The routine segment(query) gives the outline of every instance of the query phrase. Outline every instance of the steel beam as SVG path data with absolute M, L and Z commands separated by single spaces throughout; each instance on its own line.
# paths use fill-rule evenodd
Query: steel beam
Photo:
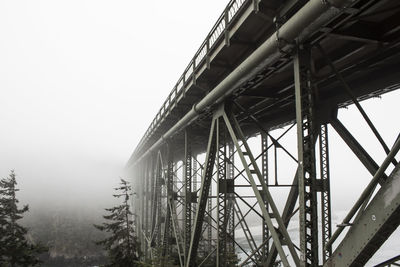
M 361 195 L 344 219 L 342 223 L 334 233 L 329 241 L 326 245 L 326 247 L 330 247 L 335 240 L 336 240 L 343 230 L 345 226 L 349 224 L 351 220 L 360 208 L 365 202 L 367 198 L 369 198 L 375 189 L 380 179 L 386 170 L 388 166 L 393 160 L 400 149 L 400 139 L 397 139 L 393 147 L 375 174 L 370 182 L 361 194 Z
M 295 93 L 296 103 L 296 115 L 298 143 L 298 156 L 299 170 L 298 175 L 300 218 L 300 234 L 301 266 L 318 266 L 319 262 L 318 257 L 318 232 L 317 209 L 316 169 L 315 162 L 315 135 L 316 127 L 315 122 L 314 91 L 311 78 L 311 50 L 308 48 L 299 48 L 294 60 Z
M 231 256 L 235 255 L 235 215 L 233 211 L 235 198 L 234 185 L 235 170 L 234 165 L 234 146 L 232 142 L 228 142 L 228 149 L 227 172 L 227 182 L 233 187 L 227 194 L 227 214 L 228 219 L 227 226 L 227 251 Z
M 261 134 L 261 139 L 262 157 L 261 162 L 262 160 L 262 175 L 266 185 L 268 186 L 269 184 L 268 167 L 268 135 L 266 134 Z M 261 261 L 264 265 L 265 264 L 267 260 L 269 248 L 269 241 L 270 237 L 268 227 L 268 225 L 263 220 L 262 231 L 262 239 L 264 244 L 265 244 L 262 248 L 262 254 Z M 265 205 L 268 212 L 269 212 L 269 207 L 267 199 L 266 199 L 264 195 L 264 205 Z
M 239 205 L 238 205 L 237 201 L 235 201 L 234 210 L 237 216 L 240 225 L 246 238 L 247 242 L 252 253 L 250 254 L 258 254 L 259 257 L 259 254 L 257 250 L 257 246 L 254 239 L 249 227 L 241 210 Z
M 270 213 L 267 210 L 254 178 L 253 177 L 253 173 L 258 178 L 258 182 L 261 184 L 263 192 L 270 205 L 272 213 L 279 227 L 280 233 L 283 237 L 292 257 L 292 259 L 296 265 L 299 265 L 299 261 L 298 256 L 295 250 L 286 228 L 273 199 L 263 179 L 260 171 L 249 147 L 237 121 L 234 116 L 231 117 L 235 130 L 226 114 L 224 111 L 223 117 L 228 130 L 242 163 L 245 168 L 248 179 L 250 181 L 253 191 L 261 209 L 263 217 L 267 224 L 272 236 L 273 241 L 275 244 L 282 262 L 284 266 L 290 266 L 286 255 L 283 250 L 280 238 L 272 222 Z M 238 141 L 238 137 L 242 141 L 244 150 L 243 151 Z M 244 158 L 248 158 L 249 162 Z M 253 166 L 251 170 L 249 166 Z
M 145 161 L 143 165 L 140 168 L 140 187 L 138 188 L 139 206 L 140 204 L 139 213 L 139 238 L 140 242 L 142 250 L 143 251 L 147 250 L 146 249 L 146 241 L 144 232 L 145 222 L 145 207 L 143 181 L 144 183 L 146 172 L 146 167 L 147 161 Z
M 161 231 L 162 217 L 163 219 L 161 206 L 162 202 L 162 182 L 164 181 L 163 174 L 164 173 L 163 168 L 163 164 L 161 152 L 159 152 L 158 155 L 158 162 L 156 188 L 157 200 L 156 204 L 157 212 L 157 221 L 156 226 L 157 231 L 154 236 L 155 236 L 158 246 L 161 246 L 161 241 L 162 243 L 161 236 Z
M 177 212 L 176 211 L 176 204 L 174 198 L 172 197 L 173 198 L 168 198 L 168 208 L 171 215 L 172 229 L 177 247 L 177 251 L 178 259 L 181 267 L 185 266 L 184 265 L 184 249 L 183 242 L 181 236 L 181 232 L 179 228 Z
M 202 170 L 198 170 L 198 164 L 196 155 L 194 155 L 193 158 L 193 167 L 192 180 L 193 194 L 194 192 L 193 197 L 195 196 L 195 199 L 192 199 L 193 202 L 192 207 L 193 216 L 192 217 L 192 224 L 193 226 L 193 221 L 195 216 L 195 212 L 197 208 L 197 204 L 196 206 L 197 200 L 197 187 L 198 179 L 197 181 L 198 176 L 198 172 Z M 190 236 L 189 238 L 189 246 L 190 244 Z
M 343 240 L 334 252 L 331 258 L 326 262 L 324 266 L 364 266 L 367 261 L 372 257 L 377 250 L 395 230 L 399 226 L 400 222 L 400 165 L 398 165 L 387 180 L 379 190 L 361 215 L 353 223 Z
M 332 71 L 336 76 L 338 80 L 339 80 L 346 91 L 346 92 L 350 97 L 352 101 L 359 111 L 369 127 L 376 137 L 383 148 L 386 154 L 387 154 L 391 151 L 387 145 L 373 123 L 364 110 L 355 96 L 350 87 L 341 74 L 336 68 L 333 63 L 325 52 L 320 44 L 317 44 L 317 47 L 330 67 L 331 67 Z M 397 162 L 394 158 L 392 164 L 396 165 L 398 163 Z
M 328 136 L 328 124 L 323 124 L 320 128 L 319 138 L 320 152 L 320 163 L 321 199 L 321 218 L 322 244 L 322 248 L 325 248 L 326 245 L 330 238 L 332 233 L 331 216 L 331 208 L 330 185 L 330 178 L 329 159 Z M 325 263 L 332 253 L 330 246 L 326 249 L 323 249 L 322 256 L 323 263 Z
M 205 254 L 211 254 L 214 250 L 212 244 L 212 240 L 213 238 L 212 233 L 213 229 L 212 228 L 213 224 L 212 211 L 213 210 L 212 203 L 212 198 L 210 197 L 212 194 L 212 182 L 210 182 L 208 198 L 207 203 L 207 217 L 208 223 L 209 224 L 205 225 L 206 231 L 206 239 L 204 243 L 204 250 Z M 211 178 L 212 180 L 212 175 Z
M 289 192 L 284 209 L 282 213 L 282 218 L 284 222 L 285 227 L 287 228 L 288 226 L 296 204 L 298 197 L 299 188 L 298 187 L 298 174 L 299 168 L 297 168 L 295 175 L 292 182 L 292 185 Z M 271 248 L 268 253 L 268 255 L 265 266 L 271 266 L 276 263 L 275 262 L 278 252 L 274 243 L 272 243 Z
M 283 53 L 287 54 L 282 47 L 282 40 L 285 40 L 289 47 L 296 39 L 301 40 L 307 37 L 307 35 L 312 33 L 314 29 L 322 25 L 338 14 L 342 8 L 348 4 L 349 0 L 330 0 L 330 2 L 318 0 L 310 0 L 295 14 L 289 19 L 274 33 L 251 54 L 236 68 L 198 103 L 172 127 L 165 133 L 145 152 L 140 155 L 133 154 L 127 164 L 127 168 L 141 161 L 147 154 L 161 146 L 167 140 L 179 131 L 183 129 L 200 116 L 198 115 L 211 105 L 221 103 L 235 90 L 239 87 L 244 79 L 254 76 L 257 71 L 266 66 L 275 59 L 279 57 Z M 271 61 L 266 61 L 267 57 Z
M 189 251 L 191 231 L 192 219 L 192 211 L 191 207 L 192 199 L 192 159 L 191 150 L 190 137 L 188 132 L 186 129 L 185 133 L 184 146 L 185 150 L 184 163 L 184 184 L 185 188 L 184 213 L 184 232 L 185 236 L 184 240 L 185 248 L 184 252 L 185 256 L 185 262 L 186 260 L 186 256 Z
M 168 206 L 168 202 L 170 202 L 173 197 L 173 181 L 174 173 L 173 148 L 172 141 L 167 146 L 168 153 L 167 166 L 166 189 L 167 204 L 166 209 L 166 214 L 164 228 L 164 232 L 162 248 L 162 256 L 171 255 L 172 249 L 172 243 L 171 245 L 172 237 L 172 227 L 171 223 L 172 217 L 171 209 Z
M 337 118 L 333 118 L 330 123 L 338 134 L 353 152 L 370 173 L 371 175 L 375 174 L 379 167 L 379 166 L 358 141 L 353 136 L 341 122 Z M 380 185 L 388 178 L 384 173 L 380 181 Z
M 150 246 L 153 248 L 156 244 L 160 242 L 159 237 L 160 230 L 161 226 L 160 217 L 161 215 L 159 209 L 161 205 L 161 168 L 162 170 L 161 161 L 161 154 L 157 153 L 155 157 L 155 161 L 154 165 L 153 165 L 155 169 L 154 173 L 153 182 L 151 204 L 151 225 Z
M 217 224 L 216 261 L 217 266 L 227 266 L 227 223 L 227 198 L 226 196 L 228 188 L 227 181 L 227 166 L 226 161 L 227 157 L 225 132 L 225 128 L 222 122 L 221 124 L 218 118 L 216 122 L 217 138 L 217 167 L 218 165 L 217 174 Z
M 205 169 L 202 176 L 201 188 L 200 189 L 199 201 L 194 222 L 193 227 L 188 255 L 187 256 L 186 267 L 192 267 L 196 266 L 197 251 L 201 235 L 206 206 L 207 201 L 213 172 L 214 165 L 216 154 L 216 132 L 215 119 L 212 120 L 211 126 L 207 148 L 205 164 Z
M 145 178 L 143 182 L 144 192 L 144 216 L 145 214 L 144 227 L 145 242 L 145 246 L 144 255 L 146 259 L 148 259 L 150 255 L 149 256 L 150 246 L 150 235 L 149 237 L 150 232 L 149 225 L 150 225 L 149 221 L 150 213 L 150 189 L 149 191 L 151 180 L 152 180 L 153 164 L 153 159 L 150 154 L 148 161 L 147 159 L 146 170 Z
M 344 6 L 353 0 L 311 0 L 302 2 L 302 7 L 284 24 L 230 73 L 199 102 L 194 104 L 191 110 L 179 120 L 177 115 L 172 115 L 179 121 L 168 130 L 164 131 L 168 126 L 164 125 L 154 135 L 140 143 L 137 150 L 145 153 L 132 156 L 127 165 L 135 169 L 139 200 L 135 207 L 137 230 L 146 259 L 154 246 L 161 248 L 161 256 L 173 256 L 178 252 L 180 266 L 195 266 L 213 262 L 215 256 L 217 266 L 227 266 L 228 253 L 235 253 L 234 247 L 241 249 L 255 265 L 272 266 L 277 264 L 303 266 L 331 266 L 355 266 L 364 264 L 375 251 L 400 223 L 400 193 L 396 191 L 400 174 L 399 164 L 389 179 L 385 174 L 383 165 L 397 162 L 392 152 L 400 146 L 397 141 L 391 152 L 363 110 L 359 108 L 387 153 L 392 156 L 379 167 L 371 157 L 336 117 L 332 121 L 332 125 L 346 143 L 374 177 L 332 238 L 328 138 L 328 126 L 317 117 L 316 94 L 326 94 L 314 88 L 310 48 L 299 47 L 294 56 L 295 97 L 298 149 L 298 159 L 283 148 L 298 164 L 296 174 L 291 185 L 278 184 L 277 151 L 279 144 L 264 127 L 269 123 L 261 114 L 261 109 L 239 110 L 240 125 L 232 112 L 225 113 L 224 105 L 243 90 L 243 81 L 247 81 L 262 69 L 279 60 L 286 54 L 287 62 L 291 62 L 293 49 L 297 48 L 294 41 L 300 44 L 322 24 L 338 14 Z M 197 159 L 192 154 L 192 144 L 194 152 L 204 151 L 202 129 L 191 144 L 187 126 L 195 127 L 194 120 L 201 119 L 201 126 L 208 126 L 210 112 L 214 112 L 211 122 L 205 160 L 201 177 L 198 203 L 194 203 L 193 193 L 197 192 Z M 239 207 L 234 210 L 235 196 L 243 200 L 251 212 L 262 219 L 262 245 L 256 243 L 245 220 L 248 213 L 242 214 Z M 255 158 L 241 127 L 252 119 L 260 127 L 262 152 L 259 157 Z M 290 190 L 283 212 L 279 211 L 269 191 L 273 186 L 289 186 Z M 290 220 L 298 211 L 300 219 L 300 250 L 293 243 L 287 231 Z M 275 159 L 275 185 L 268 183 L 268 135 L 274 145 Z M 234 179 L 240 176 L 250 184 L 238 186 L 252 188 L 254 194 L 240 195 L 229 189 Z M 241 224 L 252 251 L 249 255 L 234 239 L 235 226 Z M 182 187 L 177 186 L 176 163 L 171 152 L 175 149 L 180 154 L 183 150 L 182 169 Z M 351 225 L 350 230 L 332 255 L 332 244 L 343 229 Z M 182 136 L 184 130 L 184 149 L 173 146 L 170 139 L 179 140 Z M 320 178 L 317 173 L 316 142 L 319 135 Z M 234 164 L 234 148 L 244 169 L 240 172 Z M 167 148 L 167 165 L 163 165 L 160 149 Z M 253 99 L 237 98 L 238 103 L 252 104 Z M 349 87 L 333 66 L 333 71 L 345 87 Z M 288 96 L 288 111 L 293 104 L 292 92 Z M 378 210 L 384 201 L 392 210 Z M 256 199 L 256 204 L 245 202 L 247 198 Z M 199 251 L 204 251 L 204 259 L 198 260 Z M 379 182 L 382 186 L 376 195 L 374 194 Z M 357 239 L 361 232 L 366 234 L 361 240 Z M 155 161 L 151 156 L 154 152 L 158 153 Z M 285 93 L 290 86 L 285 89 L 275 88 Z M 387 203 L 388 194 L 394 200 Z M 321 221 L 321 235 L 317 232 Z M 299 198 L 299 209 L 294 209 Z M 234 168 L 240 173 L 235 177 Z M 301 251 L 299 260 L 296 249 Z M 366 224 L 368 229 L 361 231 Z M 263 163 L 260 170 L 258 162 Z M 321 207 L 318 211 L 318 199 Z M 256 133 L 251 127 L 251 134 Z M 182 222 L 177 219 L 182 215 Z M 279 254 L 280 261 L 275 261 Z M 318 212 L 321 216 L 318 222 Z
M 393 265 L 394 266 L 400 266 L 400 255 L 396 256 L 388 260 L 386 260 L 386 261 L 374 266 L 375 267 L 389 267 Z

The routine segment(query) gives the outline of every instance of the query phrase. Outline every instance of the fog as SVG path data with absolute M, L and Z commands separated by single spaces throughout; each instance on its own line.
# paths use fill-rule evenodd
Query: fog
M 1 129 L 0 148 L 0 177 L 6 177 L 11 169 L 15 169 L 21 190 L 19 194 L 22 202 L 27 203 L 34 209 L 45 203 L 80 206 L 84 203 L 102 204 L 111 197 L 111 189 L 117 182 L 122 169 L 162 103 L 226 5 L 226 1 L 137 1 L 100 1 L 96 0 L 62 1 L 0 1 L 0 125 Z
M 22 203 L 30 205 L 31 211 L 39 210 L 49 205 L 67 209 L 89 207 L 100 210 L 112 201 L 112 189 L 117 183 L 126 162 L 170 91 L 224 8 L 228 1 L 224 0 L 137 1 L 73 0 L 69 1 L 39 0 L 33 1 L 21 0 L 0 2 L 0 177 L 5 178 L 12 168 L 16 171 L 20 190 L 19 197 Z M 345 210 L 352 204 L 371 177 L 331 128 L 332 137 L 330 141 L 332 185 L 332 196 L 335 223 L 339 223 Z M 394 92 L 362 103 L 390 148 L 399 132 L 399 121 L 394 114 L 398 114 L 399 92 Z M 339 111 L 339 116 L 379 164 L 383 159 L 385 154 L 354 107 Z

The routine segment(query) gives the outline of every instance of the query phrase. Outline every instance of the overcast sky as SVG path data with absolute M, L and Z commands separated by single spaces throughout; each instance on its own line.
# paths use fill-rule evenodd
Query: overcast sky
M 55 195 L 63 198 L 92 197 L 88 190 L 94 193 L 101 192 L 114 183 L 125 163 L 161 105 L 220 14 L 226 4 L 226 0 L 144 1 L 104 1 L 100 0 L 46 1 L 0 1 L 0 125 L 1 129 L 0 148 L 0 177 L 5 177 L 10 169 L 14 169 L 19 177 L 20 186 L 33 190 L 46 189 L 50 192 L 31 194 L 36 199 L 43 199 Z M 39 186 L 31 188 L 32 183 Z
M 42 0 L 0 1 L 0 177 L 5 177 L 11 169 L 15 169 L 21 189 L 23 201 L 38 204 L 59 198 L 61 204 L 73 203 L 77 200 L 97 201 L 101 203 L 110 196 L 110 188 L 115 184 L 124 165 L 168 94 L 226 5 L 228 0 L 133 1 L 115 0 L 72 0 L 66 1 Z M 331 139 L 332 176 L 340 180 L 333 187 L 338 209 L 343 209 L 343 203 L 356 199 L 359 195 L 350 193 L 355 189 L 360 191 L 369 178 L 368 174 L 334 133 Z M 391 147 L 399 131 L 399 121 L 392 118 L 398 114 L 399 92 L 362 103 Z M 349 110 L 341 110 L 340 115 L 345 123 L 380 163 L 385 155 L 362 121 L 360 116 L 352 106 Z M 339 202 L 344 193 L 346 201 Z

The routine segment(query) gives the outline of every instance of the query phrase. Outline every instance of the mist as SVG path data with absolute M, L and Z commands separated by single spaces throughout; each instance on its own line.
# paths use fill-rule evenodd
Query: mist
M 111 208 L 116 202 L 112 195 L 128 159 L 164 100 L 226 5 L 226 1 L 135 1 L 76 0 L 66 1 L 39 0 L 35 1 L 23 0 L 19 1 L 0 1 L 0 178 L 6 178 L 12 169 L 16 172 L 19 191 L 17 195 L 20 206 L 28 204 L 30 209 L 24 216 L 23 224 L 28 227 L 31 240 L 41 241 L 50 246 L 49 256 L 65 258 L 94 256 L 102 263 L 104 252 L 93 242 L 105 236 L 92 226 L 102 222 L 105 208 Z M 75 261 L 73 266 L 81 266 Z
M 15 169 L 20 190 L 19 194 L 22 203 L 29 203 L 32 209 L 40 209 L 41 205 L 72 206 L 103 206 L 112 201 L 112 188 L 117 185 L 123 167 L 163 101 L 225 6 L 226 1 L 179 1 L 168 4 L 162 1 L 140 3 L 129 1 L 46 1 L 1 1 L 0 6 L 0 124 L 2 131 L 0 141 L 0 177 L 6 177 L 11 169 Z M 185 8 L 197 11 L 188 12 Z
M 112 195 L 128 159 L 162 104 L 226 5 L 227 0 L 135 1 L 78 0 L 66 1 L 40 0 L 33 1 L 22 0 L 18 1 L 0 1 L 0 178 L 6 177 L 13 168 L 16 172 L 19 191 L 17 195 L 21 204 L 29 204 L 30 210 L 26 217 L 34 225 L 38 224 L 33 217 L 43 217 L 46 211 L 51 214 L 58 212 L 89 217 L 94 220 L 84 220 L 87 227 L 100 220 L 105 208 L 110 207 L 115 201 Z M 335 216 L 343 213 L 356 198 L 370 179 L 370 175 L 336 134 L 330 141 L 332 193 L 335 223 L 339 223 L 343 216 Z M 382 96 L 382 99 L 363 100 L 362 104 L 390 147 L 398 135 L 399 121 L 393 118 L 397 113 L 400 93 L 396 91 Z M 340 110 L 339 117 L 380 165 L 385 154 L 353 106 Z M 287 179 L 294 178 L 291 172 Z M 380 109 L 384 104 L 385 112 Z

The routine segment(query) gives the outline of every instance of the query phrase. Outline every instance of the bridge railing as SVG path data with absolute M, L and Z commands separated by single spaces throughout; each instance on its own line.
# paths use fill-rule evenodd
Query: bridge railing
M 176 84 L 161 107 L 136 148 L 137 150 L 142 144 L 146 142 L 153 132 L 165 118 L 167 114 L 172 108 L 173 105 L 177 103 L 179 98 L 183 97 L 186 91 L 187 82 L 191 80 L 196 72 L 205 62 L 210 52 L 214 47 L 219 39 L 223 37 L 235 17 L 241 9 L 247 2 L 251 2 L 253 0 L 231 0 L 221 15 L 192 59 L 183 73 L 178 80 Z

